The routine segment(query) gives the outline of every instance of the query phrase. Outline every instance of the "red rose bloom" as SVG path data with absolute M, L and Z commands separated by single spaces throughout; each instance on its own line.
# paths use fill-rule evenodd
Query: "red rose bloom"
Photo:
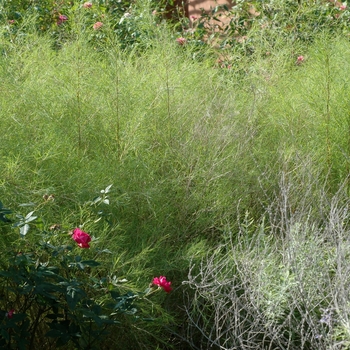
M 13 318 L 13 315 L 15 311 L 16 310 L 13 309 L 9 310 L 6 314 L 6 315 L 9 319 Z
M 83 231 L 79 228 L 77 228 L 73 230 L 72 238 L 75 240 L 79 247 L 84 248 L 90 248 L 89 244 L 88 244 L 91 240 L 91 239 L 90 235 Z
M 159 286 L 157 287 L 162 287 L 166 293 L 168 293 L 172 290 L 171 283 L 172 282 L 167 281 L 165 276 L 161 276 L 159 277 L 155 277 L 153 280 L 153 284 Z

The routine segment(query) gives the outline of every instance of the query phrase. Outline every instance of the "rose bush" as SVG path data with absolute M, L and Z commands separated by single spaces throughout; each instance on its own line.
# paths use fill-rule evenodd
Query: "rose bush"
M 7 253 L 7 262 L 0 270 L 0 317 L 2 321 L 0 325 L 0 348 L 33 349 L 65 346 L 73 346 L 78 349 L 100 349 L 100 338 L 109 334 L 109 330 L 116 330 L 115 326 L 124 322 L 124 315 L 131 317 L 138 322 L 153 320 L 151 315 L 139 309 L 147 310 L 148 297 L 159 289 L 151 286 L 162 287 L 168 294 L 171 290 L 171 283 L 162 276 L 153 278 L 153 283 L 142 292 L 135 290 L 127 285 L 127 280 L 123 278 L 119 279 L 108 271 L 108 264 L 104 265 L 103 260 L 97 261 L 94 257 L 113 253 L 105 249 L 100 251 L 96 246 L 93 251 L 85 249 L 80 256 L 77 247 L 70 244 L 67 234 L 59 223 L 52 225 L 46 230 L 41 219 L 33 215 L 34 211 L 26 215 L 15 215 L 0 202 L 0 224 L 5 231 L 19 230 L 20 238 Z M 99 196 L 84 204 L 84 210 L 91 209 L 91 215 L 95 215 L 97 207 L 109 204 L 110 185 L 100 192 Z M 91 236 L 78 227 L 69 233 L 79 248 L 90 248 Z M 97 215 L 103 215 L 103 210 L 98 210 Z M 101 216 L 94 222 L 101 223 Z M 13 224 L 15 218 L 20 221 Z M 35 235 L 27 234 L 33 231 Z M 98 226 L 94 228 L 98 233 Z

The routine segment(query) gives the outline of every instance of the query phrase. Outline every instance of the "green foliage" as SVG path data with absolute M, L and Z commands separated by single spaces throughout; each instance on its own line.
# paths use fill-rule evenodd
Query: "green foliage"
M 90 44 L 96 49 L 100 49 L 117 41 L 123 49 L 145 48 L 152 44 L 158 30 L 157 25 L 161 22 L 156 16 L 150 15 L 156 4 L 149 4 L 147 8 L 141 1 L 104 1 L 82 2 L 64 1 L 58 2 L 50 0 L 42 1 L 13 0 L 1 5 L 0 12 L 0 19 L 3 23 L 2 27 L 3 35 L 11 42 L 19 40 L 24 36 L 30 35 L 35 32 L 39 34 L 49 34 L 54 40 L 54 46 L 57 50 L 70 40 L 74 40 L 82 35 L 89 39 Z M 89 2 L 89 6 L 84 5 Z
M 17 214 L 17 218 L 20 220 L 18 222 L 14 224 L 14 227 L 19 227 L 20 229 L 20 234 L 21 236 L 25 236 L 28 232 L 30 227 L 29 224 L 31 222 L 38 218 L 32 214 L 35 212 L 31 211 L 33 212 L 29 212 L 25 217 L 21 216 L 23 215 Z
M 1 201 L 0 204 L 0 220 L 6 223 L 6 222 L 10 222 L 11 220 L 7 217 L 5 216 L 11 214 L 12 212 L 11 210 L 4 207 Z

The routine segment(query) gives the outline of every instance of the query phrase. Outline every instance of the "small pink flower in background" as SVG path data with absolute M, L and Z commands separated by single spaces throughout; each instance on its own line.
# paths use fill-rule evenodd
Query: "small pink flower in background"
M 15 20 L 9 20 L 8 23 L 10 24 L 14 24 L 15 22 Z
M 9 319 L 13 318 L 13 315 L 15 311 L 16 310 L 13 309 L 9 310 L 6 314 L 6 315 Z
M 92 7 L 92 3 L 90 2 L 85 2 L 83 5 L 84 8 L 91 8 Z
M 152 16 L 153 14 L 154 16 L 157 15 L 157 10 L 153 10 L 152 12 Z
M 64 15 L 59 15 L 57 22 L 57 25 L 61 25 L 63 23 L 68 20 L 68 17 Z
M 176 39 L 177 43 L 180 45 L 184 45 L 187 41 L 184 37 L 180 37 Z
M 170 293 L 171 289 L 172 291 L 171 282 L 167 281 L 165 276 L 159 276 L 161 277 L 156 277 L 154 278 L 152 283 L 157 286 L 163 288 L 166 293 Z
M 341 10 L 346 10 L 347 6 L 346 5 L 342 5 L 338 8 Z
M 79 247 L 84 248 L 90 248 L 89 244 L 88 244 L 91 240 L 91 239 L 90 235 L 83 231 L 79 228 L 77 228 L 73 230 L 73 232 L 72 237 L 78 245 Z
M 103 23 L 101 22 L 97 22 L 93 25 L 93 29 L 95 30 L 99 30 L 103 25 Z
M 304 62 L 305 59 L 304 56 L 301 55 L 297 57 L 297 64 L 302 64 L 300 63 Z
M 190 18 L 191 21 L 196 21 L 197 19 L 197 17 L 193 15 L 191 15 Z

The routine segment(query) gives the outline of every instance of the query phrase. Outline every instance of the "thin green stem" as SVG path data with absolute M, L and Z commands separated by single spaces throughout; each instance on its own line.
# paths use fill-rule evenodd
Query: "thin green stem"
M 117 65 L 116 86 L 116 98 L 115 102 L 116 114 L 116 130 L 117 146 L 118 158 L 120 155 L 120 125 L 119 106 L 119 74 L 118 67 Z
M 78 47 L 78 52 L 77 63 L 78 61 L 77 68 L 77 89 L 76 93 L 77 109 L 77 117 L 78 135 L 78 148 L 81 149 L 81 142 L 82 138 L 81 131 L 81 103 L 80 92 L 81 74 L 80 55 L 80 44 Z
M 327 156 L 327 162 L 328 172 L 332 171 L 331 170 L 332 165 L 331 152 L 330 130 L 331 115 L 330 108 L 330 100 L 331 96 L 330 87 L 330 61 L 329 52 L 327 52 L 326 57 L 326 110 L 326 134 Z

